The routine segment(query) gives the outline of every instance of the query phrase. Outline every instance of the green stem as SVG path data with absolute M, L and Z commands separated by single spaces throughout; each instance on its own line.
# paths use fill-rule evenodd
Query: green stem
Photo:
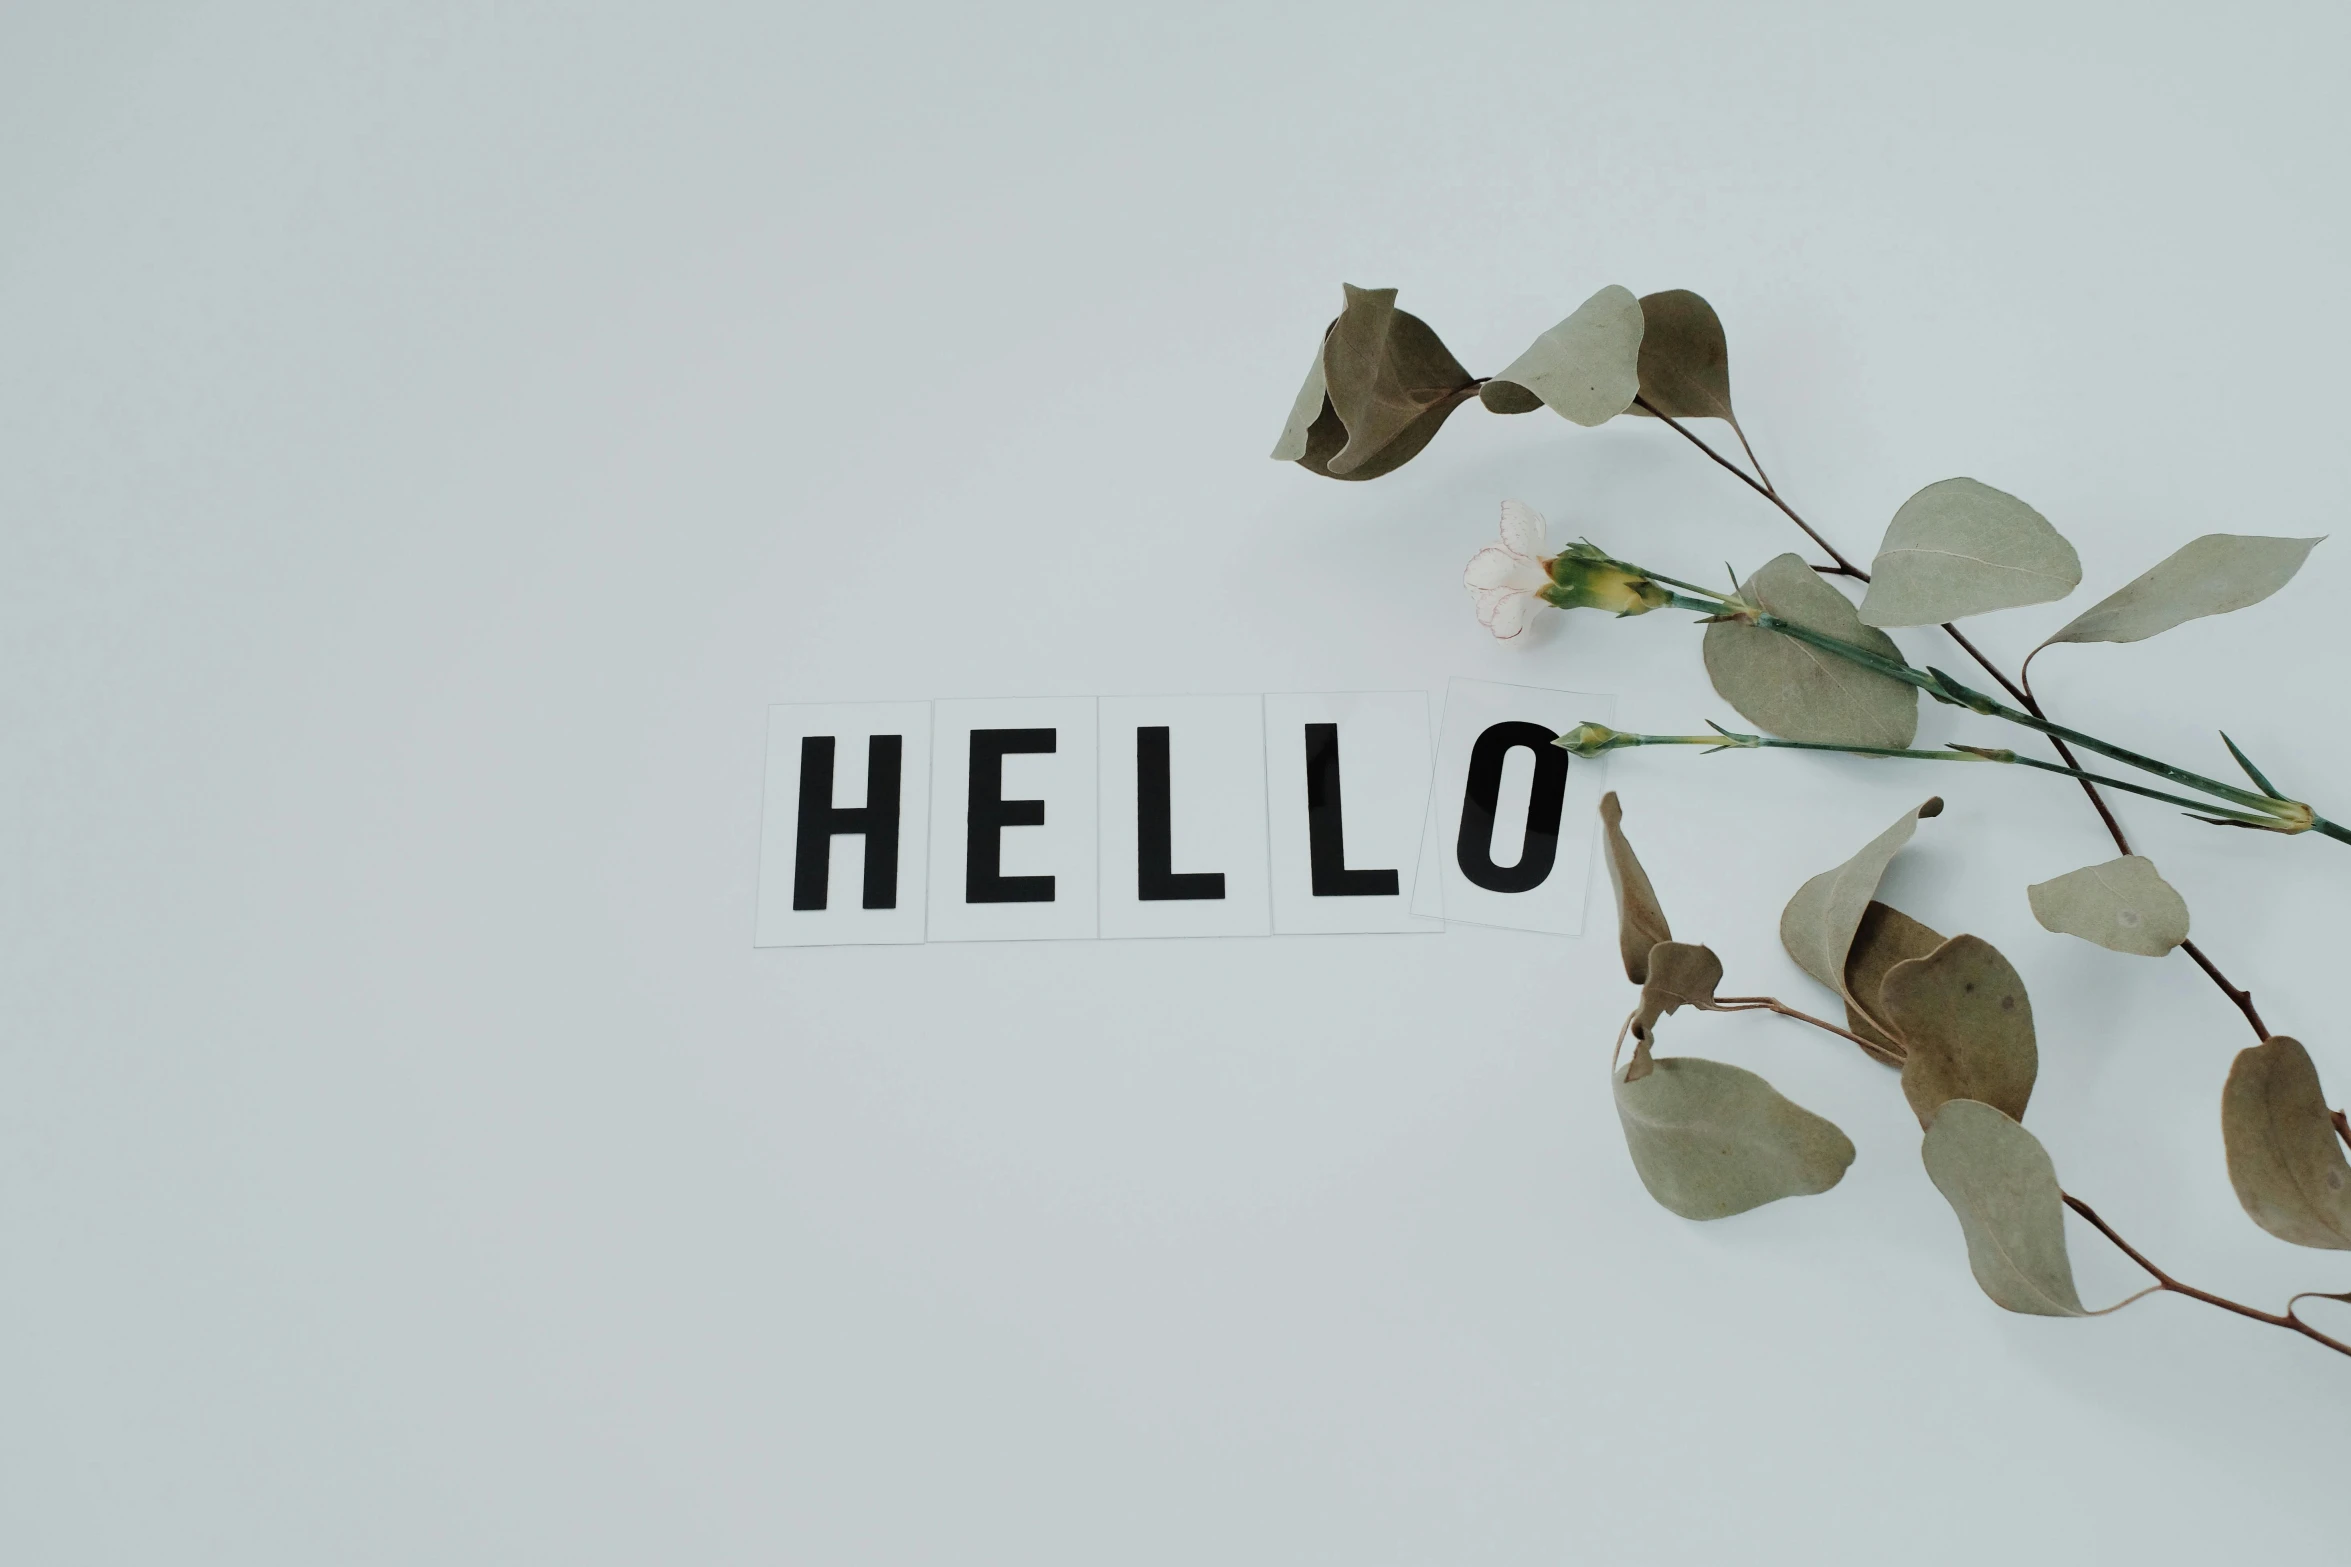
M 1962 747 L 1940 750 L 1882 747 L 1854 744 L 1798 741 L 1720 730 L 1712 735 L 1640 735 L 1612 732 L 1614 738 L 1596 750 L 1655 745 L 1695 745 L 1718 749 L 1791 749 L 1868 756 L 1946 762 L 1977 762 L 2020 766 L 2107 786 L 2194 811 L 2224 817 L 2247 826 L 2274 829 L 2275 818 L 2174 794 L 2125 780 L 2027 757 L 2005 749 Z
M 2072 742 L 2081 747 L 2223 800 L 2236 802 L 2272 819 L 2292 820 L 2299 816 L 2298 803 L 2253 793 L 2104 741 L 2096 737 L 2009 706 L 1964 685 L 1938 669 L 1918 670 L 1900 661 L 1766 612 L 1757 612 L 1754 623 L 1920 689 L 1938 700 Z M 2313 816 L 2310 826 L 2318 831 L 2323 818 Z M 2340 828 L 2327 835 L 2345 837 Z

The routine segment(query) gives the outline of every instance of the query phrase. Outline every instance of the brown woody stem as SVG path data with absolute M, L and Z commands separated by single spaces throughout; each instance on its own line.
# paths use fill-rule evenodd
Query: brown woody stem
M 2285 1313 L 2269 1313 L 2181 1282 L 2164 1271 L 2126 1241 L 2087 1204 L 2070 1194 L 2062 1194 L 2063 1201 L 2152 1277 L 2161 1291 L 2179 1294 L 2250 1319 L 2296 1332 L 2338 1353 L 2351 1357 L 2351 1346 L 2303 1323 L 2293 1312 L 2290 1304 Z

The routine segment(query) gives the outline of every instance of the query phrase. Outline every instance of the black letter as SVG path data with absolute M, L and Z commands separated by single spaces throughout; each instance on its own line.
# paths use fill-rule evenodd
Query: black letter
M 831 837 L 838 835 L 863 835 L 865 842 L 862 906 L 867 909 L 895 909 L 900 818 L 901 735 L 869 736 L 867 801 L 861 809 L 833 805 L 835 736 L 803 737 L 792 908 L 798 912 L 827 908 Z
M 1569 753 L 1552 744 L 1554 732 L 1529 722 L 1505 722 L 1492 725 L 1481 734 L 1472 750 L 1457 844 L 1457 862 L 1464 875 L 1477 886 L 1504 894 L 1530 891 L 1544 881 L 1555 861 L 1569 760 Z M 1522 848 L 1517 862 L 1509 867 L 1495 865 L 1490 856 L 1503 764 L 1509 750 L 1518 747 L 1529 748 L 1536 760 Z
M 1007 754 L 1055 753 L 1058 734 L 1051 728 L 973 730 L 970 736 L 970 765 L 967 804 L 966 903 L 1053 902 L 1055 879 L 1052 875 L 1008 876 L 1000 874 L 1002 827 L 1042 825 L 1047 817 L 1043 800 L 1002 800 L 1002 761 Z
M 1226 896 L 1223 873 L 1173 873 L 1169 726 L 1153 726 L 1137 728 L 1137 786 L 1138 900 L 1143 901 L 1221 900 Z
M 1396 896 L 1400 890 L 1399 876 L 1395 869 L 1346 869 L 1341 795 L 1338 727 L 1334 722 L 1305 725 L 1305 743 L 1312 892 L 1314 896 Z

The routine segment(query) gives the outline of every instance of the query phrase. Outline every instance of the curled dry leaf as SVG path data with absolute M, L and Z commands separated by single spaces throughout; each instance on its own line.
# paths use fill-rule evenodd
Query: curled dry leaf
M 2129 643 L 2151 637 L 2193 619 L 2235 611 L 2265 600 L 2292 579 L 2321 538 L 2292 538 L 2211 534 L 2195 539 L 2110 596 L 2083 612 L 2043 644 L 2102 642 Z
M 2293 1244 L 2317 1248 L 2351 1250 L 2351 1168 L 2338 1141 L 2314 1064 L 2304 1046 L 2288 1036 L 2277 1036 L 2237 1054 L 2223 1090 L 2222 1122 L 2231 1182 L 2246 1213 L 2264 1230 Z
M 2021 978 L 1998 950 L 1976 936 L 1962 934 L 1946 942 L 1929 956 L 1895 964 L 1885 975 L 1880 994 L 1887 1021 L 1908 1052 L 1902 1068 L 1902 1089 L 1923 1127 L 1932 1124 L 1944 1103 L 1962 1100 L 1983 1102 L 2020 1122 L 2037 1076 L 2037 1049 L 2030 1004 Z
M 1273 456 L 1292 460 L 1325 477 L 1360 480 L 1383 476 L 1419 453 L 1453 410 L 1477 392 L 1473 380 L 1423 320 L 1394 308 L 1395 289 L 1366 290 L 1345 284 L 1345 308 L 1327 331 L 1315 365 L 1302 387 Z M 1314 401 L 1318 378 L 1321 384 L 1320 401 Z
M 2064 598 L 2079 582 L 2082 570 L 2075 550 L 2039 512 L 2017 498 L 1972 479 L 1954 477 L 1925 487 L 1903 504 L 1887 528 L 1859 614 L 1865 624 L 1881 628 L 1929 625 L 1996 610 Z
M 1882 1063 L 1899 1067 L 1907 1050 L 1884 1020 L 1880 992 L 1885 976 L 1897 964 L 1929 955 L 1946 941 L 1944 936 L 1892 906 L 1873 900 L 1864 912 L 1846 958 L 1843 984 L 1848 1029 L 1865 1040 L 1864 1050 Z
M 2027 888 L 2032 912 L 2043 927 L 2054 932 L 2073 935 L 2118 952 L 2153 957 L 2165 956 L 2187 939 L 2190 927 L 2189 909 L 2177 891 L 2161 878 L 2150 859 L 2128 854 Z
M 1914 687 L 1774 631 L 1735 621 L 1720 621 L 1706 627 L 1702 654 L 1713 688 L 1744 717 L 1772 733 L 1791 740 L 1901 748 L 1910 744 L 1917 730 L 1918 691 Z M 1901 651 L 1884 633 L 1863 625 L 1853 604 L 1792 552 L 1773 559 L 1742 584 L 1740 594 L 1774 616 L 1901 661 Z
M 2018 1313 L 2067 1317 L 2088 1315 L 2079 1298 L 2065 1244 L 2061 1189 L 2048 1153 L 2031 1133 L 1992 1105 L 1961 1099 L 1943 1105 L 1926 1131 L 1921 1153 L 1928 1173 L 1957 1216 L 1965 1238 L 1971 1270 L 1980 1287 L 1999 1306 Z
M 1639 362 L 1644 323 L 1640 301 L 1622 286 L 1610 285 L 1592 296 L 1488 382 L 1482 397 L 1489 407 L 1501 412 L 1521 411 L 1529 394 L 1579 426 L 1596 426 L 1624 412 L 1640 389 Z
M 1671 940 L 1671 932 L 1652 885 L 1621 828 L 1621 805 L 1614 790 L 1604 795 L 1599 808 L 1606 836 L 1608 869 L 1619 912 L 1620 952 L 1627 976 L 1634 984 L 1647 982 L 1651 949 L 1659 943 Z
M 1835 1186 L 1856 1155 L 1852 1143 L 1833 1123 L 1787 1100 L 1758 1075 L 1732 1065 L 1694 1057 L 1658 1057 L 1647 1075 L 1628 1081 L 1626 1072 L 1615 1077 L 1615 1098 L 1631 1158 L 1645 1188 L 1662 1205 L 1685 1219 L 1721 1219 L 1787 1196 L 1816 1194 Z
M 1648 953 L 1647 974 L 1632 1030 L 1645 1042 L 1653 1037 L 1655 1021 L 1687 1004 L 1703 1009 L 1712 1005 L 1723 971 L 1719 958 L 1707 946 L 1668 941 L 1657 943 Z
M 1308 373 L 1295 400 L 1284 428 L 1270 456 L 1276 461 L 1300 461 L 1307 457 L 1309 446 L 1309 433 L 1328 409 L 1322 345 L 1318 344 Z
M 1712 417 L 1735 423 L 1727 365 L 1727 340 L 1718 314 L 1702 296 L 1687 290 L 1669 290 L 1642 296 L 1639 301 L 1644 323 L 1638 358 L 1639 394 L 1646 407 L 1635 405 L 1630 412 L 1647 417 L 1653 411 L 1676 419 Z
M 1894 856 L 1911 840 L 1918 822 L 1939 815 L 1944 805 L 1939 797 L 1931 797 L 1914 810 L 1903 815 L 1845 863 L 1804 882 L 1783 910 L 1779 930 L 1784 947 L 1804 972 L 1829 989 L 1844 994 L 1847 959 L 1877 887 Z

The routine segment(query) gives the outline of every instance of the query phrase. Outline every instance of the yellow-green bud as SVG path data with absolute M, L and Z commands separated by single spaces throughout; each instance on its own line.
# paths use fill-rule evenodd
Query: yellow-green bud
M 1588 607 L 1610 611 L 1620 616 L 1643 614 L 1670 603 L 1670 591 L 1643 575 L 1581 545 L 1560 554 L 1549 563 L 1550 583 L 1537 594 L 1546 602 L 1562 609 Z
M 1586 722 L 1558 736 L 1552 743 L 1578 757 L 1589 758 L 1596 757 L 1609 750 L 1639 744 L 1638 737 L 1617 732 L 1607 726 Z

